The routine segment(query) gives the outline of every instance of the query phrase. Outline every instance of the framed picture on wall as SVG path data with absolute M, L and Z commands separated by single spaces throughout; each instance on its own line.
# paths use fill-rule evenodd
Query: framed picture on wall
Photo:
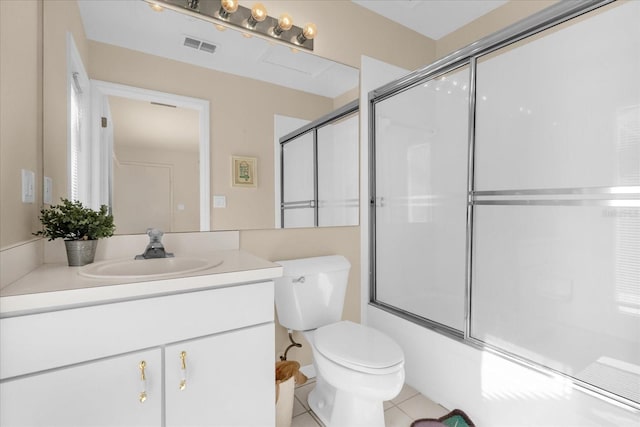
M 232 156 L 232 171 L 233 175 L 232 180 L 232 185 L 239 187 L 257 187 L 257 159 L 253 157 L 248 157 Z

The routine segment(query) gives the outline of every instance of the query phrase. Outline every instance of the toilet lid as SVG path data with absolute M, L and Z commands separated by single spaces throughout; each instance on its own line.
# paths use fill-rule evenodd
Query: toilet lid
M 391 338 L 381 332 L 366 326 L 347 321 L 342 321 L 316 329 L 314 342 L 317 350 L 324 356 L 334 362 L 355 370 L 373 373 L 386 373 L 387 368 L 393 368 L 404 362 L 404 356 L 402 350 Z

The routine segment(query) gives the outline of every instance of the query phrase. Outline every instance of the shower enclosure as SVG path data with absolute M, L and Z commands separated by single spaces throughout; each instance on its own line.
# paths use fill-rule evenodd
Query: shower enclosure
M 640 2 L 589 2 L 560 3 L 533 17 L 370 93 L 370 304 L 475 347 L 489 349 L 519 363 L 569 378 L 577 385 L 637 409 L 640 405 L 640 30 Z

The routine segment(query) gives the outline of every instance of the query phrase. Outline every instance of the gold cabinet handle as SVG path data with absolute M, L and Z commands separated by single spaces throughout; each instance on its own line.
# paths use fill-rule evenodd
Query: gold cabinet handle
M 179 386 L 179 388 L 181 391 L 186 389 L 186 377 L 187 367 L 186 360 L 187 354 L 184 350 L 180 353 L 181 365 L 181 380 Z
M 146 387 L 146 375 L 145 371 L 146 365 L 146 361 L 142 360 L 139 364 L 140 373 L 140 377 L 141 385 L 140 383 L 141 390 L 139 394 L 139 400 L 140 404 L 145 402 L 147 398 Z

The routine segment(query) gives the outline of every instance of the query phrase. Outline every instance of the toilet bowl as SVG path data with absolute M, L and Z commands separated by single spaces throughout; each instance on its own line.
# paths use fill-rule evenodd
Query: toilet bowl
M 313 362 L 316 372 L 316 385 L 309 395 L 308 402 L 313 411 L 327 427 L 384 427 L 383 401 L 396 397 L 404 384 L 404 354 L 398 344 L 385 334 L 367 326 L 341 320 L 350 263 L 342 256 L 328 256 L 276 262 L 283 266 L 283 277 L 275 280 L 275 302 L 280 324 L 290 330 L 302 331 L 312 349 Z
M 311 408 L 326 426 L 384 426 L 383 402 L 391 399 L 398 395 L 404 383 L 404 356 L 399 346 L 387 336 L 374 329 L 347 321 L 343 321 L 322 327 L 314 331 L 305 332 L 304 336 L 312 347 L 313 363 L 317 373 L 317 384 L 309 395 L 308 402 Z

